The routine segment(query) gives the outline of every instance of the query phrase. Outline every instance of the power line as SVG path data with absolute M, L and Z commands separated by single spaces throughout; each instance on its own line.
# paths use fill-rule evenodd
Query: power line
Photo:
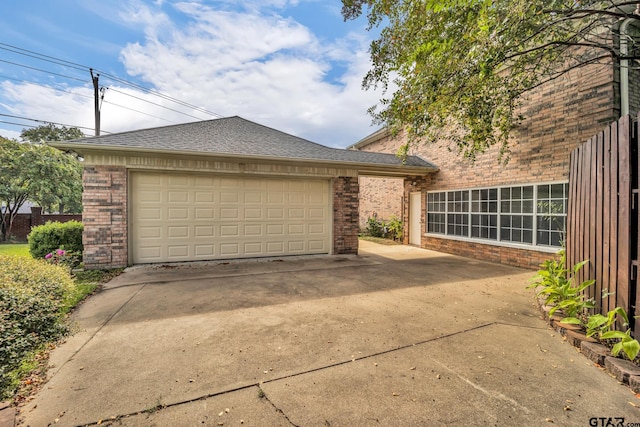
M 104 77 L 137 89 L 149 94 L 153 95 L 191 109 L 197 111 L 216 117 L 222 117 L 224 116 L 195 105 L 186 102 L 154 90 L 99 70 L 93 69 Z M 90 67 L 33 51 L 4 43 L 0 43 L 0 49 L 6 50 L 18 54 L 34 58 L 40 60 L 86 72 Z M 21 66 L 39 71 L 47 72 L 43 70 L 7 61 L 2 61 L 15 65 Z M 69 78 L 86 82 L 86 80 L 81 80 L 73 77 L 61 75 L 54 73 L 50 73 L 53 75 L 58 75 L 62 77 Z M 145 101 L 154 105 L 161 106 L 150 101 Z M 171 110 L 182 114 L 189 115 L 176 110 Z M 190 116 L 199 120 L 203 119 L 194 116 Z
M 113 88 L 108 88 L 111 90 L 118 93 L 125 95 L 141 101 L 146 102 L 159 107 L 172 111 L 188 116 L 194 118 L 198 120 L 203 120 L 202 118 L 186 113 L 180 111 L 175 109 L 151 102 L 140 97 L 123 92 Z
M 19 116 L 0 113 L 0 116 L 6 117 L 23 120 L 38 122 L 38 123 L 51 124 L 67 127 L 74 127 L 80 129 L 95 130 L 92 128 L 81 126 L 66 124 L 50 121 L 36 119 L 25 117 Z M 113 132 L 103 131 L 107 133 L 111 133 Z M 36 125 L 31 127 L 37 127 Z M 26 125 L 29 126 L 31 125 Z
M 24 124 L 18 123 L 6 121 L 4 120 L 0 120 L 0 123 L 12 125 L 28 127 L 32 128 L 36 128 L 39 126 Z
M 5 79 L 40 87 L 47 89 L 52 89 L 56 91 L 61 92 L 72 94 L 72 95 L 90 99 L 94 99 L 92 96 L 73 92 L 69 90 L 63 89 L 58 86 L 50 86 L 28 81 L 14 78 L 4 75 L 0 75 L 0 77 Z M 108 104 L 131 111 L 148 116 L 171 123 L 177 124 L 177 122 L 167 119 L 148 113 L 115 103 L 105 100 L 101 102 Z
M 121 108 L 135 112 L 141 114 L 155 118 L 161 120 L 171 123 L 175 124 L 178 122 L 173 121 L 151 114 L 147 113 L 128 107 L 118 104 L 104 100 L 102 102 L 106 104 L 108 104 Z
M 5 60 L 0 59 L 0 62 L 2 62 L 17 66 L 42 72 L 52 75 L 75 80 L 80 81 L 86 84 L 86 80 L 53 72 L 46 70 L 17 63 Z

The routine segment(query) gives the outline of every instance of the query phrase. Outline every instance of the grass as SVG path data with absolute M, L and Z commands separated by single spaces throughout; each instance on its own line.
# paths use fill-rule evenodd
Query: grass
M 21 244 L 14 244 L 8 243 L 6 244 L 0 244 L 0 254 L 12 255 L 22 257 L 31 257 L 29 250 L 29 245 L 25 243 Z
M 375 237 L 367 236 L 362 235 L 364 236 L 359 236 L 359 239 L 376 243 L 384 245 L 399 245 L 402 243 L 389 239 Z

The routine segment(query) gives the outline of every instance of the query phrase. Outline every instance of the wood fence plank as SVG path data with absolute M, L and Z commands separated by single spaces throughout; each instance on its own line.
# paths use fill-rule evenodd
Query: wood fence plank
M 607 290 L 607 292 L 611 291 L 610 273 L 609 269 L 610 263 L 610 251 L 611 241 L 610 234 L 611 190 L 611 175 L 610 171 L 611 157 L 611 128 L 610 126 L 604 131 L 603 162 L 603 193 L 602 197 L 603 203 L 603 246 L 602 269 L 602 288 Z M 602 303 L 602 311 L 608 311 L 610 306 L 616 297 L 609 297 Z
M 618 226 L 618 123 L 612 123 L 611 128 L 611 138 L 610 175 L 610 183 L 611 187 L 610 196 L 610 243 L 610 275 L 609 282 L 611 286 L 610 292 L 614 293 L 610 298 L 609 308 L 613 309 L 617 304 L 618 283 L 617 279 L 618 265 L 618 246 L 617 242 Z
M 598 138 L 597 135 L 590 138 L 591 156 L 589 160 L 590 173 L 589 200 L 589 259 L 587 276 L 587 280 L 596 280 L 596 264 L 598 263 L 596 246 L 597 238 L 596 234 L 598 217 L 596 217 L 597 209 L 596 191 L 597 183 L 597 156 Z M 595 286 L 590 286 L 588 294 L 590 298 L 597 299 L 598 295 L 595 291 Z
M 631 135 L 630 120 L 630 116 L 625 116 L 620 119 L 619 124 L 619 143 L 618 148 L 619 152 L 618 159 L 619 168 L 618 179 L 618 201 L 619 205 L 618 214 L 618 233 L 617 237 L 618 249 L 618 271 L 617 275 L 618 285 L 617 296 L 616 300 L 618 305 L 628 309 L 630 301 L 629 271 L 631 263 L 630 254 L 630 205 L 631 201 L 630 172 L 630 139 Z
M 583 191 L 582 195 L 583 201 L 583 253 L 582 260 L 591 260 L 591 251 L 591 215 L 590 204 L 591 182 L 591 167 L 592 147 L 591 138 L 585 145 L 585 152 L 583 158 L 583 171 L 582 175 L 583 181 Z M 590 268 L 590 262 L 581 269 L 578 284 L 588 280 Z M 591 289 L 587 289 L 587 296 L 591 298 Z
M 570 159 L 569 190 L 565 241 L 566 259 L 568 264 L 574 260 L 576 251 L 575 246 L 576 235 L 577 213 L 576 204 L 578 195 L 577 194 L 577 188 L 578 178 L 577 173 L 578 169 L 577 164 L 579 157 L 579 148 L 571 152 Z
M 603 154 L 604 146 L 604 131 L 598 133 L 596 143 L 596 157 L 595 168 L 596 172 L 595 189 L 595 204 L 595 256 L 593 264 L 595 269 L 594 277 L 596 281 L 594 288 L 594 298 L 596 302 L 596 312 L 600 312 L 602 307 L 603 271 L 603 189 L 604 179 L 603 175 L 604 163 L 603 165 L 604 158 Z
M 640 189 L 640 111 L 635 124 L 635 130 L 632 142 L 636 155 L 636 161 L 634 167 L 634 182 L 636 190 Z M 632 294 L 635 294 L 634 304 L 635 308 L 633 314 L 635 317 L 640 313 L 640 292 L 638 292 L 638 276 L 640 272 L 640 266 L 636 264 L 636 270 L 635 279 L 633 282 Z M 636 262 L 640 261 L 640 206 L 636 206 L 636 216 L 634 219 L 636 227 L 636 232 L 634 236 L 636 249 Z M 640 333 L 640 317 L 636 317 L 633 324 L 634 337 L 638 337 Z M 640 204 L 640 193 L 636 197 L 636 202 Z

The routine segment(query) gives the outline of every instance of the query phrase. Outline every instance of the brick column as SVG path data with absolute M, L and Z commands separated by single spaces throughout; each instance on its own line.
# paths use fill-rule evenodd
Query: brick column
M 333 254 L 358 254 L 359 209 L 359 186 L 357 177 L 340 177 L 333 180 Z
M 83 257 L 85 268 L 90 269 L 97 269 L 126 267 L 128 263 L 127 240 L 127 168 L 115 166 L 90 166 L 84 168 L 83 177 L 83 219 L 84 229 L 83 238 L 84 250 Z

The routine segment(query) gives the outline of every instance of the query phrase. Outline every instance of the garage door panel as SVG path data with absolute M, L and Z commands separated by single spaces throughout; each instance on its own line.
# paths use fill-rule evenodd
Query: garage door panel
M 325 180 L 304 180 L 255 178 L 208 175 L 203 174 L 135 173 L 131 177 L 131 205 L 132 262 L 143 263 L 306 254 L 329 252 L 330 223 L 329 182 Z
M 210 191 L 195 191 L 194 194 L 194 202 L 197 204 L 207 204 L 214 203 L 214 193 Z
M 264 215 L 263 209 L 261 208 L 245 208 L 244 211 L 244 219 L 249 220 L 262 219 Z
M 210 238 L 215 236 L 215 231 L 214 233 L 215 227 L 212 225 L 196 225 L 198 226 L 194 226 L 194 236 L 196 239 L 199 238 Z
M 203 220 L 207 221 L 211 220 L 215 218 L 215 212 L 214 208 L 194 208 L 194 218 L 196 221 L 199 220 Z
M 168 256 L 171 258 L 187 258 L 189 255 L 189 245 L 185 244 L 183 245 L 169 245 L 168 248 Z
M 264 235 L 263 228 L 264 228 L 262 224 L 246 224 L 248 225 L 244 225 L 244 236 L 251 236 L 253 237 L 258 236 L 262 236 Z
M 140 209 L 139 210 L 139 218 L 142 220 L 161 220 L 162 216 L 162 212 L 161 208 L 149 208 L 145 207 Z
M 189 230 L 188 226 L 171 226 L 167 227 L 167 233 L 169 238 L 182 238 L 189 237 Z
M 231 257 L 240 256 L 239 245 L 238 243 L 222 243 L 220 246 L 220 254 L 223 256 Z
M 326 245 L 325 241 L 321 240 L 309 240 L 309 249 L 313 251 L 313 250 L 322 251 L 326 250 Z
M 167 193 L 167 202 L 170 203 L 188 203 L 188 195 L 189 193 L 183 190 L 181 191 L 171 191 Z

